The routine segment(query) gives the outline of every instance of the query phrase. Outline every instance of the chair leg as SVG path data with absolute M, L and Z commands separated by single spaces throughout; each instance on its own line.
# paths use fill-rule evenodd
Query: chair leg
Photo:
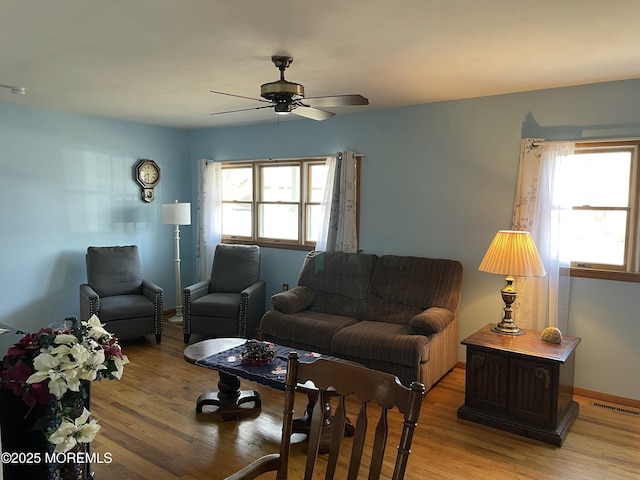
M 156 343 L 159 344 L 161 343 L 161 334 L 157 334 L 155 335 L 156 339 Z
M 190 335 L 192 334 L 184 334 L 184 343 L 188 343 L 190 339 Z

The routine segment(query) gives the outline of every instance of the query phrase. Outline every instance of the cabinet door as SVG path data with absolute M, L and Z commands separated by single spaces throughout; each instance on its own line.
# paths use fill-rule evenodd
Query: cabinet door
M 510 366 L 510 386 L 508 410 L 509 414 L 531 423 L 536 423 L 547 426 L 551 420 L 554 379 L 554 370 L 551 365 L 540 363 L 511 359 Z
M 508 402 L 508 395 L 509 363 L 508 358 L 481 351 L 467 348 L 467 359 L 465 404 L 470 407 L 481 409 L 485 411 L 507 412 Z

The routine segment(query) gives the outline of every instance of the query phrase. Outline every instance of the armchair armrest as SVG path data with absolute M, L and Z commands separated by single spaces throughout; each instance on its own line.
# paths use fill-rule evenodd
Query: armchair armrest
M 209 293 L 209 288 L 210 280 L 205 280 L 189 286 L 183 289 L 183 305 L 187 305 L 187 296 L 192 301 L 201 298 Z
M 79 288 L 80 298 L 80 321 L 86 321 L 94 314 L 98 315 L 99 309 L 99 297 L 96 291 L 87 284 L 81 284 Z
M 261 319 L 265 311 L 265 301 L 266 281 L 260 280 L 240 292 L 241 299 L 240 302 L 240 326 L 239 336 L 246 338 L 254 338 L 257 334 L 257 330 Z
M 438 307 L 430 307 L 419 314 L 414 316 L 409 322 L 409 325 L 418 329 L 428 335 L 442 331 L 454 318 L 454 313 L 446 308 Z
M 143 291 L 143 295 L 152 300 L 155 300 L 155 295 L 163 295 L 163 289 L 155 284 L 147 280 L 143 280 L 142 285 Z

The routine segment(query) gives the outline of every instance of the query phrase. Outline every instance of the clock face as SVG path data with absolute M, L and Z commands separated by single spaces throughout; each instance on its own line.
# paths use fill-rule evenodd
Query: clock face
M 144 164 L 139 170 L 139 177 L 141 181 L 148 184 L 152 184 L 156 182 L 158 178 L 158 170 L 154 165 L 150 164 Z

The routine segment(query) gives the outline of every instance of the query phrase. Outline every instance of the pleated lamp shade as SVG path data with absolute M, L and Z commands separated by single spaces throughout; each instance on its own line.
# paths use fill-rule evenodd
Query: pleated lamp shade
M 479 267 L 480 271 L 517 277 L 543 276 L 547 274 L 535 244 L 529 232 L 519 231 L 502 230 L 496 234 L 487 251 Z

